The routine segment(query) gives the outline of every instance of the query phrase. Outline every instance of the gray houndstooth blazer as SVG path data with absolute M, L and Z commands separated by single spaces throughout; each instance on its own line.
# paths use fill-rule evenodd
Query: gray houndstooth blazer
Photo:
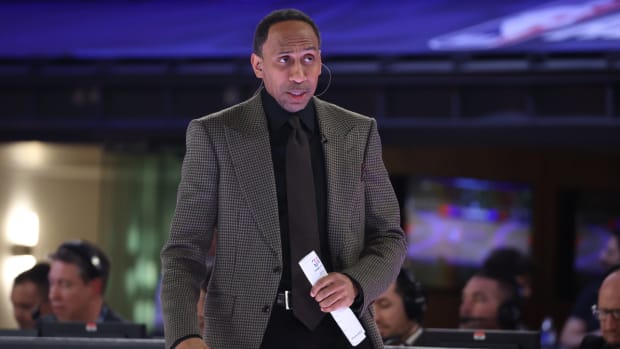
M 161 295 L 165 324 L 166 347 L 169 347 L 179 339 L 199 333 L 196 310 L 200 282 L 204 279 L 206 255 L 213 237 L 213 230 L 217 229 L 216 255 L 205 303 L 205 340 L 211 349 L 235 349 L 258 348 L 267 325 L 281 275 L 282 257 L 276 192 L 267 122 L 259 94 L 249 100 L 224 110 L 192 121 L 187 130 L 186 151 L 170 235 L 161 253 L 163 281 Z M 315 97 L 314 101 L 323 141 L 327 184 L 328 236 L 334 269 L 347 274 L 358 282 L 364 295 L 364 306 L 359 316 L 375 349 L 383 347 L 369 305 L 395 279 L 406 253 L 405 237 L 400 225 L 399 207 L 382 159 L 380 141 L 375 120 L 328 103 Z

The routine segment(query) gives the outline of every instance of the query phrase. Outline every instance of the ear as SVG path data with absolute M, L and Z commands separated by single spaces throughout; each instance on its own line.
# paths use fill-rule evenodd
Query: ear
M 103 295 L 103 281 L 101 277 L 97 277 L 97 278 L 90 280 L 89 285 L 94 294 Z
M 254 53 L 252 53 L 251 56 L 251 62 L 252 68 L 257 78 L 263 78 L 263 74 L 262 67 L 263 61 L 261 57 Z

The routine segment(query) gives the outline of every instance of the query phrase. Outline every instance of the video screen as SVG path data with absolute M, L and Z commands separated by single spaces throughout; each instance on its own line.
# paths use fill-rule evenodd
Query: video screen
M 564 52 L 617 52 L 620 45 L 620 0 L 516 0 L 512 1 L 480 0 L 461 1 L 453 0 L 418 1 L 396 0 L 390 2 L 353 0 L 326 7 L 323 2 L 311 1 L 299 2 L 297 7 L 314 18 L 321 32 L 323 53 L 332 56 L 399 55 L 463 52 L 559 53 Z M 99 58 L 132 57 L 136 58 L 189 57 L 247 57 L 255 27 L 261 18 L 275 8 L 277 1 L 242 2 L 208 1 L 177 2 L 171 1 L 61 1 L 29 0 L 0 4 L 0 56 L 18 58 L 26 56 Z M 198 35 L 194 33 L 218 33 L 222 35 Z
M 408 258 L 417 277 L 426 286 L 440 288 L 451 288 L 459 286 L 474 271 L 481 265 L 484 259 L 495 247 L 512 247 L 530 256 L 532 229 L 532 188 L 528 185 L 519 183 L 455 177 L 442 178 L 436 177 L 413 177 L 406 180 L 404 197 L 402 197 L 404 226 L 408 240 Z
M 587 191 L 578 194 L 575 206 L 575 236 L 574 247 L 575 255 L 573 268 L 577 274 L 578 282 L 601 274 L 605 271 L 605 267 L 601 262 L 601 254 L 605 249 L 611 238 L 611 231 L 620 229 L 620 193 L 616 192 L 611 192 Z

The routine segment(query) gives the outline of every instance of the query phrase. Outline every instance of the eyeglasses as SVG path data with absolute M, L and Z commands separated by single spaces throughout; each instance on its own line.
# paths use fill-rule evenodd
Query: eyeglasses
M 602 309 L 597 307 L 599 306 L 595 305 L 592 305 L 591 309 L 594 316 L 596 318 L 601 321 L 605 320 L 610 314 L 614 320 L 620 320 L 620 309 Z

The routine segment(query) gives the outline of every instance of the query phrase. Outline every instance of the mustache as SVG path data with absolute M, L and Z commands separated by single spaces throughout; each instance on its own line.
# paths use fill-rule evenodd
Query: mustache
M 302 84 L 293 84 L 286 87 L 286 90 L 289 91 L 303 91 L 308 92 L 312 91 L 312 87 L 305 83 L 300 83 Z
M 308 93 L 313 92 L 312 89 L 305 87 L 292 87 L 294 88 L 290 88 L 286 89 L 287 92 L 294 93 Z

